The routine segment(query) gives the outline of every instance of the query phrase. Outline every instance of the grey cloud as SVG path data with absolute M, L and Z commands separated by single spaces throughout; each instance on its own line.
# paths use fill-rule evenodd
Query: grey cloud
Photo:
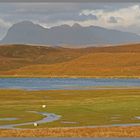
M 84 15 L 80 15 L 77 13 L 60 13 L 62 14 L 58 14 L 51 16 L 46 16 L 46 20 L 47 19 L 52 22 L 58 20 L 59 21 L 60 20 L 64 21 L 69 20 L 79 21 L 83 21 L 91 19 L 93 20 L 97 20 L 99 18 L 95 15 L 87 15 L 89 16 Z
M 68 21 L 72 20 L 76 22 L 79 21 L 83 21 L 91 19 L 93 20 L 97 20 L 100 18 L 95 15 L 91 15 L 85 16 L 87 15 L 81 15 L 80 17 L 79 13 L 83 10 L 88 9 L 90 10 L 101 9 L 105 11 L 114 11 L 125 7 L 129 7 L 130 5 L 134 5 L 134 3 L 1 3 L 0 6 L 0 18 L 4 19 L 4 21 L 9 22 L 12 24 L 15 23 L 20 22 L 18 21 L 29 20 L 34 22 L 38 21 L 37 22 L 41 24 L 45 23 L 51 25 L 49 24 L 54 23 L 52 24 L 63 21 Z M 119 19 L 114 18 L 116 17 L 111 17 L 109 21 L 109 22 L 114 23 L 116 23 Z M 0 34 L 3 34 L 3 30 L 5 31 L 8 29 L 1 29 L 0 32 Z
M 68 20 L 72 19 L 72 15 L 73 15 L 73 19 L 77 18 L 80 20 L 84 20 L 83 18 L 88 19 L 90 18 L 94 19 L 97 17 L 93 16 L 94 17 L 79 17 L 75 15 L 79 13 L 79 12 L 85 9 L 93 10 L 98 9 L 103 9 L 108 11 L 112 11 L 117 10 L 123 7 L 127 7 L 133 4 L 131 3 L 114 3 L 116 4 L 110 3 L 1 3 L 0 6 L 0 17 L 4 18 L 6 20 L 13 21 L 11 22 L 16 22 L 20 19 L 28 19 L 35 20 L 33 19 L 39 20 L 44 19 L 44 18 L 49 20 L 49 19 L 54 21 L 61 20 L 67 20 L 67 17 L 71 19 Z M 80 18 L 82 18 L 83 19 L 79 19 Z M 65 17 L 62 16 L 64 15 Z M 55 19 L 57 20 L 54 20 Z
M 88 15 L 82 15 L 80 16 L 87 19 L 98 20 L 98 17 L 95 15 L 90 14 Z
M 79 16 L 78 13 L 83 9 L 88 9 L 86 8 L 93 9 L 98 9 L 105 8 L 107 7 L 103 4 L 81 3 L 83 4 L 77 3 L 32 3 L 34 4 L 26 3 L 15 3 L 11 4 L 7 3 L 9 4 L 1 4 L 0 7 L 0 17 L 4 18 L 6 20 L 12 22 L 10 23 L 15 23 L 24 20 L 39 21 L 40 23 L 43 22 L 49 22 L 47 23 L 62 21 L 71 20 L 78 21 L 82 21 L 86 20 L 91 19 L 97 20 L 98 19 L 95 15 L 83 16 Z
M 11 14 L 20 15 L 30 13 L 34 15 L 45 14 L 54 15 L 52 14 L 60 13 L 79 12 L 81 10 L 86 9 L 93 10 L 98 9 L 102 9 L 111 11 L 113 10 L 117 10 L 123 7 L 128 7 L 128 6 L 133 4 L 129 3 L 114 3 L 116 4 L 110 3 L 17 3 L 9 4 L 11 3 L 5 4 L 1 3 L 0 8 L 0 13 L 4 13 Z
M 115 17 L 111 16 L 108 21 L 110 23 L 118 23 L 118 19 Z

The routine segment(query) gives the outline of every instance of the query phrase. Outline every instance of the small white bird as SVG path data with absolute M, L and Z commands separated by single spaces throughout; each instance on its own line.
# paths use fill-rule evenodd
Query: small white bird
M 42 105 L 42 108 L 46 108 L 46 105 Z
M 34 123 L 35 128 L 37 126 L 39 125 L 36 123 Z

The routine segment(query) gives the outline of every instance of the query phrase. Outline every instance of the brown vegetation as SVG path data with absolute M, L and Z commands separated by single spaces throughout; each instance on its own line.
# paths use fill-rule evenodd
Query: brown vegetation
M 71 76 L 78 77 L 140 77 L 140 44 L 131 44 L 129 45 L 112 46 L 104 47 L 92 47 L 76 49 L 73 49 L 58 47 L 59 48 L 53 47 L 36 46 L 18 45 L 0 46 L 0 60 L 1 64 L 0 69 L 0 75 L 11 76 L 16 76 L 14 75 L 29 77 L 29 76 L 33 77 L 37 76 L 38 77 L 73 77 Z
M 17 130 L 7 130 L 1 129 L 0 132 L 0 137 L 140 137 L 140 127 L 106 127 L 104 128 L 55 128 L 39 129 L 35 129 Z

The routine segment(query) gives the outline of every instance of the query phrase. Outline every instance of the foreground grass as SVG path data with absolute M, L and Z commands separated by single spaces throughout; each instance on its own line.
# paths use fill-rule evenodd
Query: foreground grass
M 140 123 L 140 120 L 135 117 L 140 116 L 140 89 L 115 89 L 93 90 L 61 90 L 39 91 L 13 90 L 4 90 L 0 89 L 0 118 L 8 118 L 10 117 L 19 118 L 19 120 L 9 121 L 4 121 L 0 120 L 0 125 L 13 124 L 17 123 L 32 122 L 39 120 L 43 118 L 43 116 L 29 111 L 33 111 L 54 113 L 61 116 L 60 120 L 48 123 L 40 124 L 37 128 L 32 125 L 27 125 L 21 126 L 18 128 L 26 128 L 23 130 L 0 130 L 0 136 L 3 137 L 43 137 L 47 136 L 52 137 L 140 137 L 140 127 L 106 127 L 102 129 L 103 125 Z M 95 126 L 98 128 L 86 128 L 86 126 Z M 47 104 L 47 108 L 43 109 L 42 106 L 43 104 Z M 75 122 L 73 123 L 63 123 L 65 122 Z M 99 129 L 98 126 L 102 126 Z M 78 126 L 79 128 L 74 128 Z M 81 129 L 80 127 L 85 127 Z
M 110 128 L 55 128 L 41 129 L 31 130 L 33 129 L 23 130 L 0 130 L 0 137 L 140 137 L 140 127 L 114 127 Z
M 140 120 L 135 117 L 140 116 L 140 89 L 105 89 L 103 90 L 68 90 L 36 91 L 14 90 L 0 90 L 0 118 L 6 118 L 13 117 L 19 118 L 19 120 L 9 121 L 4 121 L 0 120 L 0 125 L 8 124 L 21 123 L 39 120 L 43 118 L 43 116 L 29 111 L 33 111 L 44 112 L 54 113 L 62 116 L 60 120 L 48 123 L 41 124 L 36 128 L 65 127 L 90 126 L 95 126 L 106 125 L 117 124 L 140 123 Z M 27 126 L 19 126 L 22 128 L 35 128 L 32 124 Z M 47 108 L 43 109 L 42 107 L 43 104 L 47 104 Z M 75 122 L 73 123 L 63 123 L 65 122 Z

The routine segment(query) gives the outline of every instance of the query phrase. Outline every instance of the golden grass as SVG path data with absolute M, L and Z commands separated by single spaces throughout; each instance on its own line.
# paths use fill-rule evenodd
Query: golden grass
M 140 53 L 92 53 L 93 54 L 88 54 L 84 56 L 82 56 L 76 59 L 66 62 L 48 65 L 47 64 L 37 65 L 32 65 L 24 67 L 19 68 L 19 69 L 3 72 L 4 75 L 16 75 L 20 77 L 21 76 L 34 76 L 32 77 L 37 76 L 43 77 L 41 76 L 48 77 L 59 77 L 57 76 L 64 77 L 90 77 L 137 77 L 135 76 L 140 77 Z
M 35 91 L 15 90 L 4 90 L 0 89 L 0 117 L 12 117 L 21 118 L 21 122 L 27 122 L 39 120 L 43 117 L 36 115 L 33 113 L 28 113 L 29 109 L 34 110 L 40 112 L 50 112 L 62 115 L 61 119 L 55 122 L 40 124 L 36 129 L 33 125 L 20 127 L 21 128 L 27 128 L 25 129 L 12 130 L 0 129 L 0 137 L 140 137 L 140 126 L 134 127 L 118 127 L 80 128 L 80 126 L 98 126 L 110 124 L 114 124 L 112 117 L 119 114 L 121 115 L 119 122 L 116 124 L 130 124 L 139 123 L 140 121 L 134 118 L 140 114 L 140 93 L 140 89 L 118 89 L 96 90 L 82 90 L 84 91 L 72 90 Z M 62 124 L 61 121 L 69 121 L 80 122 L 76 124 Z M 42 104 L 47 104 L 47 109 L 42 109 Z M 1 122 L 1 124 L 8 124 L 12 122 Z
M 103 47 L 94 47 L 75 49 L 61 48 L 63 47 L 56 48 L 40 46 L 17 45 L 6 46 L 0 46 L 0 76 L 29 77 L 140 77 L 140 44 L 126 44 L 128 45 L 123 45 Z
M 8 70 L 17 69 L 21 67 L 32 65 L 41 64 L 52 64 L 59 63 L 72 60 L 89 52 L 86 51 L 83 51 L 83 49 L 75 49 L 77 50 L 71 49 L 67 49 L 59 47 L 57 48 L 45 46 L 41 46 L 23 45 L 4 45 L 0 46 L 0 71 L 4 71 Z
M 140 137 L 140 127 L 106 127 L 104 128 L 52 128 L 40 129 L 36 129 L 16 130 L 7 130 L 1 129 L 0 132 L 0 137 Z

